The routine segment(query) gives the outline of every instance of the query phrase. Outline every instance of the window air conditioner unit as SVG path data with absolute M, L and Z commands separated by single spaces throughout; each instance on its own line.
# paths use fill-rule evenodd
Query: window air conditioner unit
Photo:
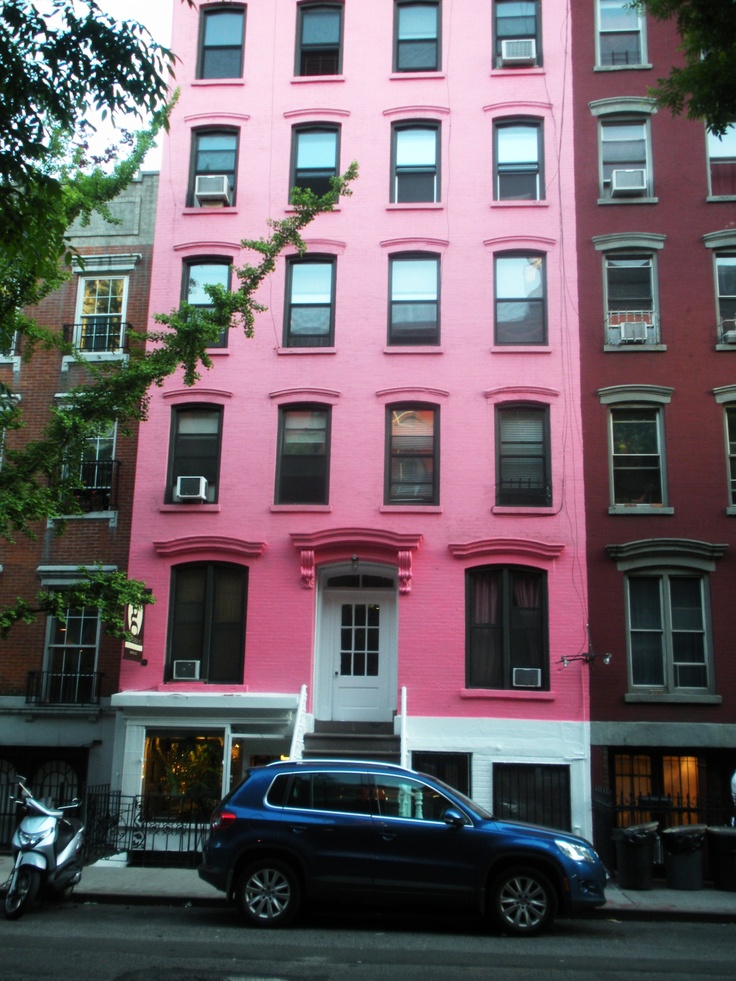
M 536 688 L 540 688 L 542 683 L 542 673 L 541 669 L 535 668 L 514 668 L 512 680 L 514 687 Z
M 200 660 L 175 660 L 173 663 L 173 680 L 199 680 L 200 676 Z
M 198 175 L 195 180 L 195 198 L 199 204 L 205 204 L 217 202 L 221 202 L 227 205 L 231 205 L 231 195 L 229 181 L 227 175 Z
M 202 476 L 178 476 L 176 482 L 176 490 L 175 494 L 176 500 L 185 502 L 190 501 L 205 501 L 207 498 L 207 491 L 208 483 L 206 478 Z
M 620 324 L 620 343 L 645 343 L 647 339 L 647 324 L 644 320 L 634 322 L 625 322 Z
M 720 342 L 726 344 L 736 344 L 736 320 L 722 320 L 720 324 L 721 335 L 720 338 Z
M 536 61 L 536 41 L 533 39 L 510 39 L 501 41 L 501 65 L 513 65 L 534 64 Z
M 645 169 L 641 168 L 635 169 L 613 169 L 611 177 L 611 196 L 641 195 L 645 194 L 647 190 L 647 174 Z

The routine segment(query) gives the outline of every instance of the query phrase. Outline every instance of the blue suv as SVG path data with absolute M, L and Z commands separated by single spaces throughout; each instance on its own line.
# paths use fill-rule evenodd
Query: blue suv
M 461 907 L 485 914 L 508 933 L 531 936 L 550 926 L 555 916 L 604 905 L 607 874 L 595 850 L 585 839 L 550 829 L 496 819 L 476 803 L 436 778 L 393 765 L 368 762 L 303 760 L 252 768 L 214 810 L 199 876 L 234 900 L 247 922 L 270 928 L 290 923 L 303 903 L 323 900 L 439 907 L 454 911 Z

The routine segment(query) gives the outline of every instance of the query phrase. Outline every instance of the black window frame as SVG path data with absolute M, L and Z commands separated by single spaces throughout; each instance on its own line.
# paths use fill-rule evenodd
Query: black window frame
M 303 506 L 329 505 L 331 440 L 331 406 L 323 403 L 300 402 L 286 404 L 279 407 L 276 473 L 275 478 L 274 504 L 279 505 Z M 305 412 L 324 415 L 324 439 L 322 452 L 310 454 L 287 453 L 287 420 L 290 415 Z M 289 458 L 299 456 L 309 456 L 323 459 L 321 469 L 314 465 L 309 473 L 307 466 L 302 466 L 302 473 L 297 472 L 297 468 L 288 466 Z M 298 486 L 303 489 L 299 494 L 293 489 Z
M 494 344 L 498 346 L 543 346 L 548 344 L 548 307 L 546 265 L 546 253 L 531 250 L 515 250 L 494 253 Z M 499 262 L 506 260 L 526 260 L 531 265 L 540 262 L 539 273 L 541 296 L 533 296 L 534 291 L 524 296 L 499 296 Z M 530 315 L 534 304 L 541 309 L 541 316 L 512 319 L 500 317 L 504 303 L 511 312 L 514 307 L 526 306 Z M 523 329 L 519 330 L 514 324 L 523 324 Z
M 494 122 L 494 201 L 543 201 L 546 195 L 544 168 L 544 120 L 533 117 L 500 118 Z M 536 161 L 500 162 L 503 132 L 522 128 L 535 132 L 537 148 Z M 532 185 L 532 194 L 526 190 L 518 191 Z
M 439 505 L 440 455 L 440 408 L 436 404 L 412 401 L 396 403 L 386 406 L 386 434 L 385 443 L 386 449 L 384 503 L 389 505 L 426 507 Z M 408 413 L 432 413 L 431 452 L 419 450 L 403 455 L 400 448 L 395 443 L 393 422 L 395 414 L 403 415 Z M 394 477 L 397 471 L 394 466 L 406 461 L 414 462 L 431 460 L 430 479 L 417 479 L 417 468 L 413 468 L 415 473 L 404 479 L 399 466 L 399 478 Z M 395 487 L 415 488 L 411 493 L 396 491 Z M 418 440 L 426 440 L 426 436 L 419 435 Z M 425 475 L 427 470 L 425 465 L 422 470 Z
M 297 6 L 297 16 L 295 66 L 295 77 L 308 77 L 331 76 L 342 74 L 344 12 L 344 3 L 304 3 Z M 308 20 L 310 14 L 316 14 L 327 11 L 337 12 L 339 16 L 339 40 L 337 44 L 304 44 L 305 20 Z M 335 69 L 327 71 L 310 70 L 315 67 L 324 68 L 325 66 Z
M 392 346 L 436 346 L 440 344 L 441 316 L 441 257 L 440 253 L 422 252 L 395 253 L 389 257 L 388 319 L 387 345 Z M 410 262 L 421 262 L 432 263 L 436 268 L 435 287 L 435 296 L 433 300 L 402 301 L 394 298 L 394 278 L 397 265 Z M 397 319 L 398 308 L 406 307 L 410 305 L 434 307 L 434 317 L 414 322 L 407 326 Z
M 228 4 L 204 7 L 200 9 L 200 31 L 199 38 L 196 79 L 201 80 L 234 79 L 243 78 L 246 17 L 247 8 L 245 4 Z M 219 15 L 236 15 L 241 14 L 242 22 L 240 32 L 240 39 L 238 43 L 207 45 L 207 26 Z M 228 50 L 239 49 L 239 63 L 237 72 L 225 74 L 217 73 L 208 73 L 207 54 L 215 50 Z
M 339 175 L 340 161 L 341 128 L 338 124 L 318 123 L 311 123 L 293 127 L 290 172 L 290 200 L 292 192 L 295 188 L 310 188 L 319 198 L 331 190 L 330 179 Z M 334 138 L 335 153 L 334 166 L 330 169 L 324 167 L 318 168 L 299 168 L 299 144 L 302 137 L 318 133 L 330 133 Z
M 513 564 L 501 565 L 488 564 L 467 568 L 465 575 L 466 617 L 466 685 L 467 689 L 498 690 L 525 690 L 548 691 L 550 686 L 549 671 L 549 626 L 548 577 L 546 571 L 535 567 Z M 536 610 L 537 624 L 524 627 L 519 613 L 514 619 L 514 596 L 515 576 L 535 579 L 538 585 L 538 606 L 525 608 Z M 481 578 L 489 576 L 499 577 L 497 620 L 501 622 L 481 620 L 473 613 L 488 605 L 477 595 Z M 541 671 L 541 682 L 540 686 L 513 685 L 514 668 L 528 668 Z M 493 665 L 494 653 L 492 649 L 494 639 L 499 648 Z M 526 649 L 536 641 L 537 651 Z M 522 643 L 524 634 L 530 635 L 527 643 Z
M 334 345 L 335 308 L 337 259 L 334 255 L 308 252 L 304 257 L 288 257 L 286 265 L 286 290 L 285 294 L 283 340 L 284 347 L 329 347 Z M 296 269 L 310 266 L 327 266 L 331 269 L 330 280 L 330 296 L 328 304 L 320 303 L 311 304 L 294 302 L 294 274 Z M 328 311 L 328 326 L 327 331 L 309 333 L 292 330 L 293 314 L 296 309 L 309 307 L 313 309 L 326 307 Z
M 174 662 L 179 660 L 200 661 L 199 677 L 191 680 L 213 684 L 243 684 L 244 675 L 249 571 L 247 566 L 229 562 L 208 561 L 183 563 L 173 566 L 171 570 L 169 616 L 165 681 L 174 681 Z M 182 581 L 185 573 L 193 577 L 195 573 L 200 573 L 201 598 L 198 604 L 200 617 L 183 619 L 180 614 L 184 599 L 178 599 L 184 587 Z M 232 601 L 218 602 L 224 583 L 217 578 L 224 580 L 226 575 L 239 578 L 240 598 L 240 615 L 236 618 L 216 620 L 217 611 L 226 612 L 232 605 Z M 213 668 L 218 660 L 228 660 L 228 671 Z M 189 587 L 190 607 L 197 601 L 191 600 L 191 582 Z M 229 643 L 224 632 L 228 627 Z
M 395 0 L 394 7 L 394 17 L 393 72 L 398 73 L 436 72 L 441 71 L 442 61 L 442 5 L 441 0 Z M 410 38 L 401 39 L 400 32 L 401 10 L 412 7 L 421 7 L 434 8 L 436 12 L 436 33 L 433 41 L 420 41 Z M 418 48 L 421 43 L 434 45 L 433 57 L 427 58 L 419 65 L 402 66 L 407 51 Z
M 165 503 L 185 504 L 176 499 L 176 479 L 181 476 L 204 476 L 207 480 L 207 503 L 218 503 L 224 410 L 222 406 L 208 403 L 190 402 L 173 406 L 170 426 L 168 472 L 165 497 Z M 192 416 L 209 414 L 217 417 L 217 430 L 215 434 L 198 434 L 199 442 L 206 442 L 206 453 L 202 447 L 199 453 L 183 452 L 187 441 L 179 430 L 185 414 Z M 196 436 L 192 435 L 192 444 Z M 195 462 L 187 464 L 191 459 Z
M 190 298 L 190 287 L 192 276 L 192 270 L 199 266 L 220 266 L 228 268 L 226 288 L 231 290 L 233 266 L 232 259 L 228 257 L 213 255 L 209 256 L 199 256 L 188 258 L 183 261 L 181 297 L 182 301 L 192 306 L 205 310 L 212 310 L 212 303 L 193 303 Z M 229 329 L 223 328 L 217 342 L 209 345 L 210 349 L 225 349 L 228 345 Z
M 552 490 L 550 422 L 550 407 L 546 404 L 518 402 L 496 406 L 495 418 L 496 440 L 496 505 L 506 507 L 551 507 L 553 502 Z M 518 471 L 522 458 L 519 439 L 511 440 L 508 429 L 504 432 L 505 426 L 510 427 L 513 421 L 524 423 L 522 416 L 533 417 L 540 420 L 541 439 L 535 440 L 523 440 L 523 446 L 528 450 L 523 458 L 528 472 L 534 471 L 537 477 L 510 476 L 509 471 Z M 533 479 L 535 486 L 522 486 L 525 479 L 529 485 Z M 516 483 L 520 486 L 506 486 Z
M 436 204 L 441 202 L 441 123 L 433 120 L 414 119 L 392 123 L 390 202 L 396 204 Z M 403 165 L 398 163 L 398 150 L 402 134 L 411 131 L 429 131 L 434 134 L 434 164 L 423 164 Z M 424 189 L 429 182 L 433 187 L 430 195 Z
M 237 182 L 239 159 L 240 129 L 234 127 L 205 127 L 192 130 L 189 190 L 187 202 L 188 207 L 203 207 L 197 201 L 195 195 L 196 177 L 206 175 L 223 174 L 229 178 L 230 196 L 229 206 L 234 206 L 237 202 Z M 208 152 L 233 153 L 232 167 L 211 170 L 200 165 L 200 155 L 203 151 L 199 146 L 201 139 L 221 136 L 233 137 L 235 142 L 234 149 Z
M 504 18 L 499 16 L 499 9 L 517 1 L 515 0 L 494 0 L 493 10 L 494 63 L 496 68 L 507 67 L 501 64 L 502 40 L 535 40 L 536 55 L 533 65 L 539 66 L 543 65 L 542 53 L 541 6 L 539 0 L 528 0 L 534 8 L 534 30 L 530 31 L 527 27 L 506 33 L 502 28 Z M 516 18 L 517 20 L 528 18 L 524 18 Z

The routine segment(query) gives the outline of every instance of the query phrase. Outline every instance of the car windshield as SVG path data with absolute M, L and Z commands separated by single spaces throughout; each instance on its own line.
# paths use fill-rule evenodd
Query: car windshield
M 463 793 L 437 777 L 422 773 L 421 776 L 428 778 L 456 799 L 475 815 L 484 820 L 493 820 L 493 815 L 479 804 Z

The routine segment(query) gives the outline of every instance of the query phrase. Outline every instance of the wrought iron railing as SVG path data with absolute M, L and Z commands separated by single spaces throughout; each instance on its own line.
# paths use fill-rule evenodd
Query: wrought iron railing
M 96 315 L 84 318 L 80 323 L 62 325 L 64 341 L 68 344 L 73 344 L 76 349 L 83 353 L 117 353 L 127 349 L 129 333 L 132 329 L 131 324 L 122 321 L 119 316 L 110 316 Z
M 75 491 L 77 502 L 84 512 L 116 510 L 118 502 L 118 487 L 120 462 L 116 460 L 93 460 L 82 463 L 80 467 L 80 476 L 83 486 Z
M 27 675 L 26 703 L 40 705 L 98 705 L 100 701 L 100 692 L 103 675 L 101 672 L 75 672 L 31 671 Z
M 181 795 L 153 795 L 131 796 L 112 791 L 107 787 L 94 787 L 88 791 L 85 801 L 85 815 L 87 862 L 126 852 L 129 864 L 168 865 L 195 867 L 199 863 L 204 842 L 209 834 L 209 817 L 217 801 L 213 798 Z

